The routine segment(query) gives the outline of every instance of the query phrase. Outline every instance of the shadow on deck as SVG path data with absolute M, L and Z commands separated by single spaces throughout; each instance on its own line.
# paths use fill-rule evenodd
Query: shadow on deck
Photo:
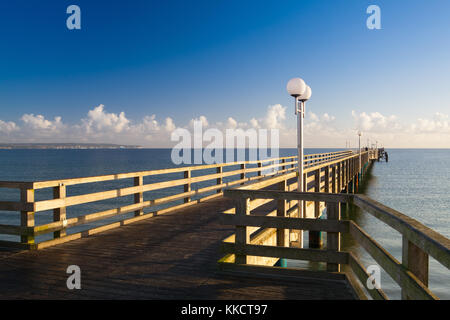
M 222 240 L 234 232 L 232 227 L 221 225 L 219 217 L 222 211 L 230 208 L 230 199 L 220 198 L 204 202 L 195 206 L 159 216 L 86 238 L 37 251 L 14 252 L 0 251 L 0 299 L 7 299 L 356 299 L 355 292 L 347 281 L 299 278 L 284 281 L 260 278 L 256 275 L 246 278 L 218 273 L 216 261 L 220 258 L 219 246 Z M 81 290 L 69 290 L 66 286 L 66 281 L 69 275 L 65 271 L 69 265 L 78 265 L 81 269 Z

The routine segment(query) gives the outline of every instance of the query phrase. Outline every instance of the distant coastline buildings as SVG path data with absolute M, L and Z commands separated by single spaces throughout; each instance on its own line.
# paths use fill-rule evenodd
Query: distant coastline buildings
M 0 149 L 142 149 L 143 147 L 136 145 L 128 145 L 106 144 L 82 143 L 6 143 L 8 144 L 2 143 L 4 144 L 0 144 Z

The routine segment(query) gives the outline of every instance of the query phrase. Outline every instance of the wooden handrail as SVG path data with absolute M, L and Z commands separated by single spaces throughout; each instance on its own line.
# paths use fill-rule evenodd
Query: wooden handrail
M 235 189 L 225 190 L 223 195 L 236 199 L 237 203 L 247 203 L 246 215 L 241 215 L 229 213 L 224 215 L 223 223 L 235 226 L 244 230 L 248 226 L 252 227 L 286 229 L 297 229 L 328 232 L 328 238 L 327 250 L 312 251 L 303 249 L 274 246 L 255 246 L 245 241 L 246 237 L 236 237 L 234 243 L 228 241 L 222 248 L 226 253 L 239 255 L 240 259 L 235 262 L 246 264 L 246 255 L 257 255 L 278 258 L 285 258 L 327 262 L 327 271 L 339 271 L 339 264 L 348 264 L 363 284 L 370 276 L 356 257 L 352 253 L 343 260 L 337 261 L 337 253 L 341 254 L 339 243 L 339 233 L 350 233 L 356 242 L 360 244 L 399 285 L 402 290 L 402 297 L 406 299 L 439 299 L 427 286 L 428 282 L 428 254 L 449 269 L 450 253 L 450 240 L 444 236 L 425 226 L 419 222 L 375 201 L 364 195 L 299 192 L 288 192 L 276 190 L 252 190 L 246 186 Z M 403 261 L 399 262 L 354 222 L 341 220 L 339 214 L 335 214 L 339 209 L 339 203 L 352 203 L 376 217 L 402 234 L 404 238 L 403 245 Z M 328 220 L 282 217 L 273 217 L 252 215 L 250 211 L 255 208 L 250 203 L 264 203 L 271 200 L 298 200 L 320 202 L 326 202 Z M 387 299 L 382 289 L 375 288 L 367 291 L 375 299 Z
M 450 239 L 425 226 L 416 220 L 382 204 L 364 195 L 354 195 L 354 204 L 388 225 L 399 232 L 421 249 L 434 258 L 446 267 L 450 269 Z
M 148 218 L 156 214 L 162 214 L 168 212 L 222 195 L 223 189 L 256 180 L 288 173 L 294 170 L 297 163 L 294 156 L 251 161 L 215 164 L 164 169 L 91 177 L 33 182 L 20 182 L 6 181 L 0 182 L 0 187 L 19 189 L 22 196 L 20 202 L 14 201 L 0 201 L 0 210 L 21 212 L 21 226 L 0 225 L 0 234 L 17 235 L 21 236 L 23 248 L 37 249 L 75 239 L 87 234 L 91 234 L 128 223 Z M 97 212 L 85 214 L 74 218 L 66 218 L 66 208 L 73 206 L 122 197 L 131 195 L 134 199 L 132 204 Z M 79 195 L 71 195 L 65 191 L 68 187 L 81 184 L 111 181 L 122 179 L 133 179 L 133 186 Z M 66 237 L 66 229 L 81 225 L 132 212 L 136 217 L 122 220 L 117 223 L 112 223 Z M 144 200 L 144 192 L 179 186 L 184 188 L 184 192 L 174 194 L 150 200 Z M 183 178 L 144 184 L 143 177 L 151 175 L 161 175 L 170 173 L 184 173 Z M 37 212 L 54 210 L 54 222 L 34 226 L 34 217 Z M 34 196 L 35 190 L 53 188 L 54 199 L 42 200 L 38 201 Z M 34 242 L 36 236 L 54 232 L 54 240 L 45 241 L 38 244 Z M 213 181 L 213 185 L 191 189 L 193 184 Z M 200 175 L 193 176 L 185 172 L 199 171 Z M 14 242 L 2 241 L 2 244 L 18 245 Z M 144 209 L 149 210 L 155 208 L 153 212 L 144 213 Z M 169 207 L 161 209 L 161 204 Z M 185 202 L 179 205 L 177 201 Z M 228 172 L 225 168 L 232 168 Z M 209 174 L 208 170 L 215 170 Z M 229 180 L 224 182 L 225 177 Z
M 0 181 L 0 187 L 19 189 L 21 193 L 21 201 L 0 201 L 0 210 L 21 212 L 21 228 L 0 226 L 0 233 L 20 235 L 25 248 L 41 248 L 81 237 L 88 232 L 67 236 L 65 232 L 68 228 L 134 212 L 134 218 L 127 218 L 116 223 L 112 223 L 91 229 L 91 233 L 99 232 L 111 228 L 175 210 L 217 197 L 222 196 L 224 188 L 237 187 L 245 183 L 242 187 L 254 181 L 261 181 L 265 185 L 284 183 L 289 179 L 296 177 L 297 163 L 297 156 L 291 156 L 251 161 L 243 161 L 206 165 L 191 166 L 144 171 L 67 179 L 29 182 Z M 305 165 L 306 191 L 316 186 L 310 185 L 308 174 L 314 170 L 319 170 L 320 189 L 325 182 L 324 174 L 320 169 L 341 164 L 350 159 L 354 159 L 359 156 L 349 151 L 338 151 L 328 153 L 308 155 L 304 158 Z M 99 201 L 114 199 L 127 196 L 132 198 L 131 204 L 96 212 L 87 213 L 80 216 L 71 218 L 66 216 L 67 208 Z M 115 189 L 78 195 L 70 195 L 71 187 L 76 185 L 120 180 L 131 179 L 132 185 Z M 183 191 L 150 200 L 145 199 L 144 193 L 178 186 Z M 35 226 L 34 221 L 35 214 L 49 210 L 53 210 L 54 221 L 49 223 Z M 169 174 L 178 173 L 183 176 L 171 180 L 161 176 L 162 181 L 144 184 L 144 177 Z M 35 190 L 53 188 L 53 199 L 39 200 L 34 197 Z M 34 236 L 54 232 L 54 240 L 48 240 L 38 244 L 34 242 Z M 251 202 L 251 207 L 255 208 L 273 200 Z M 209 186 L 193 188 L 196 183 L 213 183 Z M 296 208 L 290 203 L 283 211 L 291 211 Z M 286 184 L 283 190 L 292 190 L 293 185 Z M 161 204 L 168 207 L 161 210 Z
M 297 159 L 297 156 L 289 156 L 287 157 L 272 158 L 252 161 L 243 161 L 204 165 L 188 166 L 163 169 L 125 173 L 104 175 L 99 176 L 85 177 L 65 179 L 42 181 L 28 182 L 30 181 L 0 181 L 0 188 L 14 188 L 21 189 L 23 188 L 36 190 L 46 188 L 55 187 L 61 184 L 68 186 L 72 185 L 125 179 L 129 178 L 133 178 L 141 176 L 149 176 L 176 173 L 181 173 L 187 170 L 195 171 L 202 170 L 212 169 L 220 167 L 226 167 L 235 166 L 243 164 L 255 164 L 292 159 Z M 338 151 L 340 152 L 328 153 L 331 154 L 345 154 L 349 151 Z M 324 154 L 316 154 L 315 157 L 320 158 L 325 157 Z M 287 163 L 284 165 L 296 164 L 297 160 L 291 163 Z M 311 161 L 309 159 L 304 161 Z

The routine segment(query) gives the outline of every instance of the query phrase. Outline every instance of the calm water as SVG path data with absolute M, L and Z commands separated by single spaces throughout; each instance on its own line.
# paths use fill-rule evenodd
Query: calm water
M 423 150 L 389 149 L 389 163 L 381 162 L 375 163 L 372 172 L 373 176 L 365 193 L 378 201 L 416 219 L 431 228 L 448 237 L 450 236 L 450 150 Z M 175 167 L 170 160 L 170 149 L 138 149 L 136 150 L 0 150 L 0 180 L 27 181 L 58 179 L 148 170 Z M 367 213 L 356 211 L 348 214 L 395 257 L 401 261 L 401 237 L 397 232 L 377 220 Z M 430 288 L 441 298 L 450 299 L 450 277 L 446 268 L 430 257 Z M 131 203 L 131 197 L 111 200 L 68 208 L 68 217 L 99 211 Z M 125 179 L 119 183 L 100 183 L 68 188 L 68 195 L 73 195 L 110 189 L 132 185 L 132 179 Z M 381 286 L 390 298 L 400 298 L 400 289 L 382 270 Z M 366 266 L 376 263 L 369 256 L 354 246 L 350 238 L 344 237 L 342 244 L 344 249 L 356 251 Z M 19 224 L 18 212 L 0 212 L 0 224 Z M 0 200 L 18 200 L 18 192 L 0 188 Z M 150 198 L 156 198 L 172 193 L 180 192 L 182 187 L 178 187 L 150 193 Z M 36 224 L 51 222 L 52 212 L 43 212 L 36 215 Z M 170 178 L 181 178 L 181 175 L 171 175 L 145 178 L 144 184 Z M 52 198 L 50 190 L 36 192 L 37 200 Z M 306 154 L 336 151 L 336 149 L 306 149 Z M 280 149 L 280 156 L 296 155 L 296 149 Z M 71 232 L 77 232 L 86 227 L 71 228 Z M 0 236 L 1 239 L 18 240 L 13 237 Z M 206 182 L 192 187 L 201 187 L 210 185 Z M 46 236 L 41 236 L 39 240 L 45 240 Z M 299 263 L 288 263 L 292 265 L 303 265 Z
M 450 237 L 450 149 L 429 150 L 407 149 L 389 149 L 389 163 L 377 162 L 373 167 L 372 174 L 373 176 L 365 193 L 374 199 L 415 219 L 445 236 Z M 400 234 L 368 214 L 357 212 L 351 217 L 360 225 L 397 259 L 401 262 L 401 246 L 402 240 Z M 434 259 L 430 257 L 429 286 L 436 295 L 443 299 L 450 299 L 450 275 L 448 270 Z M 382 273 L 381 286 L 389 297 L 400 299 L 400 293 L 396 284 L 387 274 Z M 362 254 L 362 260 L 366 266 L 375 263 L 367 254 Z M 354 248 L 350 240 L 344 238 L 343 245 Z

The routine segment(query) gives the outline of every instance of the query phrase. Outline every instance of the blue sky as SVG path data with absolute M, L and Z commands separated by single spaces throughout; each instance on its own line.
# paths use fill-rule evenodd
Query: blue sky
M 439 139 L 437 147 L 450 147 L 450 130 L 448 122 L 450 111 L 450 24 L 449 20 L 450 4 L 449 0 L 413 1 L 345 0 L 335 1 L 197 1 L 30 1 L 0 2 L 0 33 L 2 41 L 0 53 L 0 120 L 5 123 L 14 122 L 21 128 L 27 125 L 21 118 L 26 114 L 41 115 L 49 121 L 61 116 L 63 124 L 70 126 L 79 124 L 95 106 L 104 105 L 103 112 L 119 116 L 122 111 L 131 123 L 137 123 L 146 116 L 155 115 L 159 125 L 168 117 L 178 126 L 184 126 L 193 118 L 206 117 L 209 124 L 225 122 L 230 116 L 238 122 L 247 122 L 253 117 L 263 120 L 269 106 L 280 105 L 286 108 L 283 123 L 284 129 L 295 128 L 292 101 L 285 91 L 286 83 L 290 78 L 300 76 L 312 87 L 313 96 L 307 108 L 321 118 L 324 113 L 333 117 L 333 126 L 348 135 L 350 129 L 360 126 L 393 146 L 416 146 L 405 140 L 412 131 L 424 146 Z M 369 30 L 366 26 L 366 7 L 376 3 L 381 9 L 382 30 Z M 76 3 L 81 9 L 81 30 L 67 30 L 66 25 L 66 7 Z M 373 123 L 398 128 L 387 137 L 373 127 Z M 17 130 L 0 136 L 5 141 L 17 141 L 23 138 Z M 342 142 L 329 140 L 324 136 L 314 145 L 333 146 Z M 52 139 L 48 132 L 43 138 Z

